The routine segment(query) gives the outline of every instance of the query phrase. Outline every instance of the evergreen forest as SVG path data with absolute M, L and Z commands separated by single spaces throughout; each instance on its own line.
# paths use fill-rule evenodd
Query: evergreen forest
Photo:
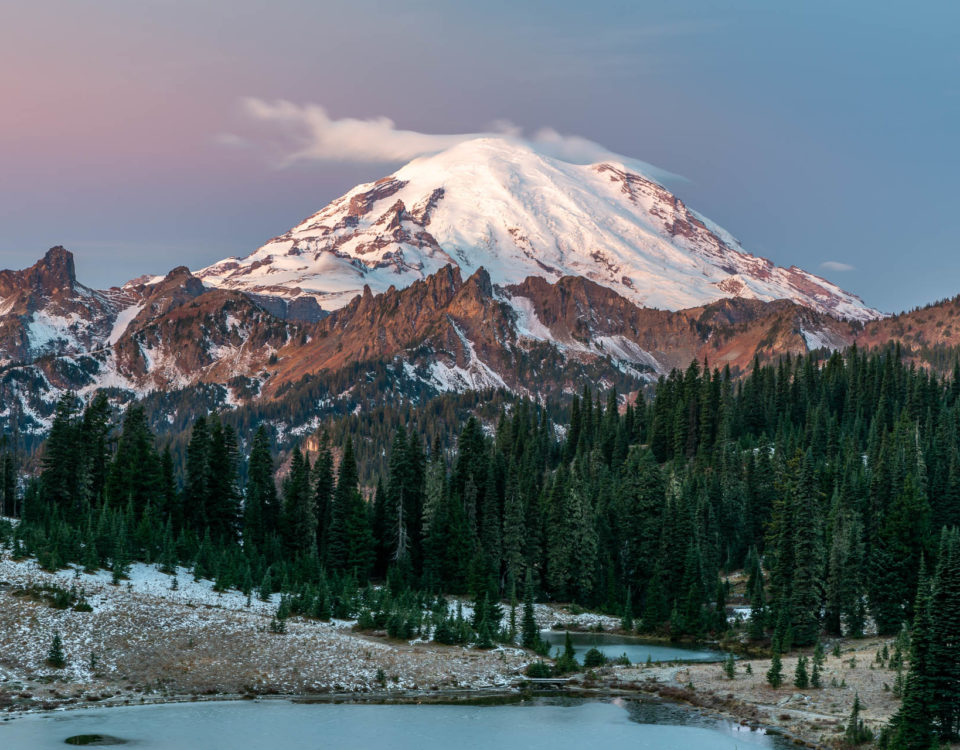
M 530 613 L 533 600 L 567 602 L 617 616 L 629 630 L 678 638 L 736 637 L 777 654 L 816 646 L 826 638 L 901 634 L 910 642 L 902 705 L 885 739 L 892 747 L 929 747 L 960 732 L 960 370 L 945 378 L 907 364 L 894 348 L 789 358 L 755 366 L 742 378 L 697 362 L 660 379 L 650 399 L 586 388 L 565 405 L 549 405 L 498 394 L 498 410 L 480 414 L 404 404 L 323 424 L 309 450 L 276 451 L 280 436 L 266 424 L 240 432 L 225 412 L 195 419 L 180 444 L 154 436 L 144 407 L 134 405 L 118 415 L 103 394 L 83 407 L 73 395 L 61 399 L 49 436 L 32 463 L 21 460 L 12 441 L 0 444 L 0 499 L 4 515 L 20 521 L 2 524 L 3 541 L 19 556 L 35 556 L 44 568 L 109 569 L 118 583 L 135 560 L 158 565 L 167 573 L 186 565 L 196 578 L 264 598 L 281 593 L 276 629 L 288 615 L 353 618 L 402 638 L 426 629 L 440 642 L 491 646 L 498 641 L 540 647 Z M 753 615 L 744 623 L 729 617 L 730 576 L 742 570 Z M 472 615 L 450 613 L 439 595 L 461 595 L 474 600 Z

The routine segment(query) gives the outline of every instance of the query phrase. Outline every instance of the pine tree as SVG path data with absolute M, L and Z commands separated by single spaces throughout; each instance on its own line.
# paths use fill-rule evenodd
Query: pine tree
M 426 476 L 425 494 L 421 525 L 424 536 L 430 533 L 432 523 L 447 493 L 447 483 L 446 468 L 439 443 L 436 443 L 430 461 Z
M 723 666 L 724 674 L 728 680 L 733 680 L 735 677 L 735 662 L 733 654 L 729 653 L 724 661 L 724 668 Z
M 268 539 L 280 532 L 280 508 L 274 478 L 274 467 L 270 449 L 269 435 L 265 426 L 261 424 L 253 437 L 248 464 L 248 476 L 245 501 L 244 540 L 245 544 L 255 545 L 259 549 L 264 548 Z
M 818 689 L 822 687 L 821 666 L 814 660 L 812 671 L 810 677 L 810 687 Z
M 815 643 L 819 635 L 819 625 L 821 568 L 820 529 L 820 510 L 815 489 L 811 457 L 809 453 L 802 458 L 796 488 L 795 508 L 793 516 L 795 522 L 793 559 L 794 565 L 791 577 L 789 607 L 790 622 L 793 628 L 793 644 L 806 647 Z
M 862 538 L 863 530 L 859 515 L 843 506 L 839 494 L 835 499 L 832 512 L 830 536 L 832 540 L 827 561 L 828 569 L 826 592 L 826 612 L 825 625 L 828 632 L 836 636 L 842 635 L 843 621 L 847 623 L 849 636 L 856 637 L 862 632 L 862 623 L 859 609 L 862 605 L 863 586 L 862 573 L 864 554 Z
M 572 638 L 568 630 L 565 634 L 563 651 L 556 657 L 554 668 L 557 673 L 562 674 L 572 672 L 577 670 L 579 666 L 575 656 L 575 649 L 572 642 Z
M 848 745 L 855 746 L 862 744 L 871 740 L 873 736 L 860 717 L 860 713 L 862 709 L 862 705 L 859 698 L 859 694 L 855 694 L 855 697 L 848 723 L 844 733 L 844 740 Z
M 383 541 L 387 560 L 392 564 L 408 568 L 412 566 L 415 542 L 413 533 L 416 529 L 413 520 L 419 521 L 420 505 L 418 498 L 420 492 L 412 463 L 409 459 L 407 434 L 402 425 L 397 427 L 391 449 L 386 488 L 380 501 L 383 505 L 384 520 Z
M 936 704 L 935 689 L 931 676 L 932 627 L 930 609 L 930 587 L 925 575 L 922 575 L 916 598 L 915 617 L 911 638 L 910 669 L 903 686 L 901 706 L 891 721 L 891 736 L 889 747 L 893 750 L 926 750 L 935 746 L 932 718 Z
M 348 438 L 345 445 L 333 501 L 333 508 L 328 546 L 328 561 L 331 569 L 342 572 L 355 572 L 359 578 L 365 579 L 373 562 L 374 544 L 365 503 L 359 491 L 356 461 L 354 456 L 352 440 Z
M 241 516 L 240 508 L 241 500 L 237 477 L 238 450 L 235 432 L 231 426 L 222 424 L 219 419 L 213 418 L 208 422 L 210 426 L 207 459 L 208 463 L 205 520 L 212 538 L 220 544 L 228 544 L 236 541 L 239 535 Z
M 515 463 L 511 463 L 507 475 L 504 508 L 502 543 L 503 560 L 506 580 L 515 584 L 519 581 L 524 565 L 523 549 L 524 521 L 524 511 L 517 468 Z
M 317 551 L 316 544 L 316 528 L 317 520 L 314 505 L 314 497 L 310 483 L 310 464 L 298 448 L 293 453 L 290 472 L 284 483 L 283 491 L 284 501 L 281 522 L 282 535 L 285 553 L 292 559 L 302 556 L 315 556 Z
M 74 418 L 76 406 L 76 396 L 70 392 L 62 396 L 58 402 L 50 432 L 46 442 L 40 484 L 42 495 L 48 505 L 56 508 L 68 519 L 75 519 L 83 500 L 82 487 L 78 480 L 82 475 L 80 471 L 80 454 L 76 438 L 77 426 Z M 27 509 L 32 510 L 31 504 L 27 503 Z
M 270 601 L 273 591 L 273 582 L 269 568 L 264 574 L 258 589 L 258 598 L 262 601 L 266 602 Z
M 949 740 L 960 737 L 960 529 L 949 530 L 943 529 L 936 572 L 931 589 L 929 609 L 930 619 L 929 679 L 934 701 L 937 728 L 942 739 Z
M 0 463 L 0 470 L 2 470 L 2 477 L 0 477 L 0 514 L 10 517 L 16 517 L 19 513 L 17 498 L 17 474 L 16 463 L 13 450 L 5 449 L 2 455 Z
M 798 659 L 795 671 L 794 681 L 793 683 L 796 688 L 801 689 L 805 689 L 809 687 L 810 683 L 807 667 L 807 656 L 801 655 Z
M 206 417 L 201 416 L 194 422 L 187 450 L 185 483 L 184 484 L 182 505 L 185 525 L 199 535 L 202 535 L 207 528 L 206 512 L 208 505 L 208 494 L 210 487 L 208 475 L 209 469 L 209 440 Z
M 521 636 L 521 645 L 525 648 L 533 650 L 538 650 L 541 642 L 540 632 L 536 622 L 534 611 L 534 586 L 532 572 L 528 569 L 526 575 Z
M 66 665 L 66 657 L 63 648 L 62 640 L 59 633 L 55 633 L 51 646 L 48 652 L 46 661 L 48 665 L 55 669 L 63 669 Z
M 783 673 L 780 642 L 775 639 L 772 646 L 771 666 L 766 675 L 767 681 L 775 690 L 783 684 Z
M 617 518 L 623 529 L 624 561 L 626 584 L 638 592 L 638 600 L 653 576 L 653 567 L 659 555 L 663 509 L 665 505 L 665 488 L 662 474 L 652 452 L 635 448 L 629 453 L 624 470 L 624 477 L 619 489 Z
M 326 559 L 326 552 L 332 515 L 332 504 L 335 485 L 333 466 L 333 458 L 329 445 L 329 440 L 325 432 L 321 437 L 317 458 L 313 466 L 314 508 L 316 519 L 316 541 L 318 553 L 321 560 Z

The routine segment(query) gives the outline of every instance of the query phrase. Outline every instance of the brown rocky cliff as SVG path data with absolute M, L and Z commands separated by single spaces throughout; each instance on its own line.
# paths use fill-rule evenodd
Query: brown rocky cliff
M 14 298 L 23 304 L 20 309 L 22 313 L 31 312 L 41 306 L 42 301 L 51 297 L 75 295 L 76 278 L 73 255 L 61 246 L 56 246 L 47 251 L 43 258 L 29 268 L 21 270 L 0 270 L 0 299 L 8 300 Z
M 51 248 L 34 266 L 21 270 L 0 270 L 0 361 L 28 361 L 45 354 L 75 355 L 95 347 L 109 332 L 116 314 L 117 306 L 108 296 L 77 283 L 73 255 L 61 246 Z

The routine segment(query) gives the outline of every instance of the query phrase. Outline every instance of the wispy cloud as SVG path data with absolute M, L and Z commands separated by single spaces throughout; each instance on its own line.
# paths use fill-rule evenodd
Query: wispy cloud
M 484 132 L 449 134 L 432 134 L 398 128 L 393 120 L 387 117 L 333 119 L 322 105 L 298 104 L 286 100 L 268 101 L 251 97 L 241 100 L 241 111 L 250 123 L 262 126 L 261 138 L 225 133 L 215 136 L 214 141 L 226 147 L 252 144 L 267 150 L 278 168 L 306 162 L 402 163 L 418 157 L 437 153 L 467 140 L 493 136 L 523 141 L 545 155 L 571 163 L 584 164 L 606 161 L 615 161 L 628 164 L 655 178 L 676 181 L 683 178 L 637 160 L 617 154 L 594 142 L 579 136 L 562 134 L 551 128 L 543 128 L 526 137 L 522 129 L 509 121 L 496 121 Z
M 826 261 L 820 264 L 820 268 L 827 271 L 844 272 L 855 270 L 854 266 L 849 264 L 837 261 Z

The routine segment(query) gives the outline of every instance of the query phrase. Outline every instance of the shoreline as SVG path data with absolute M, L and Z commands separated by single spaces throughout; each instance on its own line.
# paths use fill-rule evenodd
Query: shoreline
M 333 693 L 245 693 L 191 694 L 143 697 L 137 702 L 128 698 L 87 703 L 68 699 L 55 706 L 33 707 L 10 713 L 0 720 L 0 725 L 31 717 L 52 716 L 62 712 L 186 704 L 285 701 L 297 705 L 438 705 L 493 706 L 519 704 L 529 700 L 570 698 L 587 701 L 610 701 L 616 699 L 655 701 L 676 706 L 707 718 L 741 725 L 768 735 L 785 737 L 795 745 L 818 749 L 829 747 L 775 724 L 770 724 L 748 717 L 749 711 L 738 714 L 728 702 L 720 708 L 715 701 L 690 699 L 690 695 L 681 695 L 667 685 L 655 682 L 626 685 L 613 681 L 600 687 L 592 687 L 576 681 L 580 675 L 574 675 L 570 684 L 554 689 L 531 689 L 523 682 L 511 687 L 485 687 L 435 690 L 357 691 Z
M 574 685 L 553 690 L 537 690 L 490 688 L 432 691 L 398 691 L 395 695 L 388 691 L 315 694 L 231 694 L 171 696 L 134 702 L 128 699 L 112 703 L 100 702 L 88 704 L 66 702 L 54 708 L 29 708 L 0 719 L 0 723 L 12 722 L 23 718 L 50 716 L 66 711 L 99 710 L 185 704 L 283 701 L 299 705 L 440 705 L 493 706 L 518 704 L 530 700 L 549 698 L 570 698 L 588 701 L 606 701 L 614 699 L 651 700 L 674 705 L 709 718 L 747 726 L 752 730 L 785 737 L 799 746 L 818 748 L 823 746 L 793 734 L 778 726 L 746 721 L 734 714 L 701 704 L 665 695 L 655 689 L 611 687 L 599 689 Z
M 258 699 L 316 703 L 451 704 L 515 702 L 541 695 L 602 699 L 646 696 L 686 706 L 740 724 L 777 732 L 810 747 L 831 747 L 842 734 L 856 693 L 864 706 L 862 717 L 875 730 L 887 722 L 900 703 L 891 688 L 898 674 L 878 654 L 893 641 L 876 638 L 841 642 L 841 656 L 827 655 L 820 689 L 797 690 L 790 685 L 799 652 L 783 656 L 784 687 L 774 690 L 764 680 L 770 658 L 753 650 L 736 661 L 736 679 L 728 680 L 720 663 L 675 660 L 625 666 L 609 665 L 575 673 L 563 690 L 544 691 L 524 685 L 524 668 L 539 657 L 518 647 L 503 646 L 487 651 L 420 640 L 395 641 L 355 630 L 356 621 L 319 621 L 289 618 L 285 635 L 272 634 L 268 627 L 277 602 L 248 601 L 238 592 L 214 592 L 210 581 L 195 581 L 182 569 L 179 589 L 171 589 L 169 577 L 144 564 L 135 564 L 123 585 L 113 587 L 104 571 L 90 574 L 72 569 L 55 572 L 42 571 L 34 561 L 14 562 L 0 549 L 0 721 L 44 712 L 85 708 Z M 668 639 L 620 632 L 617 617 L 567 609 L 564 605 L 537 603 L 534 614 L 541 630 L 560 630 L 616 636 L 663 646 L 682 645 Z M 28 592 L 48 584 L 80 587 L 92 611 L 58 610 Z M 55 632 L 62 636 L 69 666 L 52 671 L 44 660 Z M 728 644 L 706 641 L 698 645 L 728 651 Z

